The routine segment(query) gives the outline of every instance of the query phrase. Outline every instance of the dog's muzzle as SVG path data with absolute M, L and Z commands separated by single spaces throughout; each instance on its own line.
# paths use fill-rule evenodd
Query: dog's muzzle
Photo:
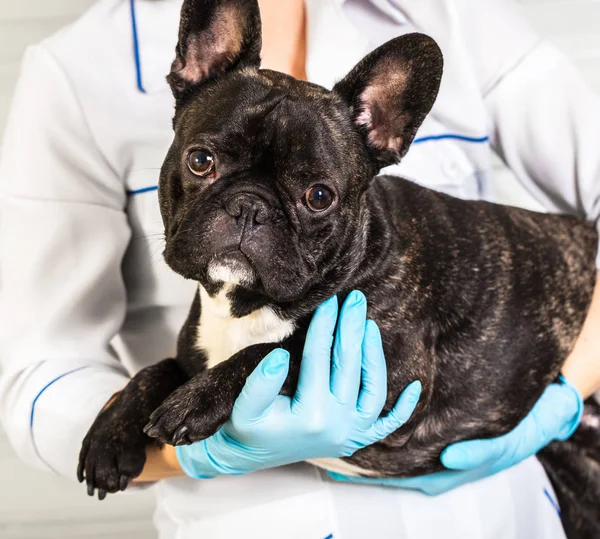
M 230 198 L 225 205 L 226 212 L 240 224 L 246 228 L 265 224 L 272 220 L 274 215 L 274 210 L 266 200 L 258 195 L 247 193 L 239 193 Z

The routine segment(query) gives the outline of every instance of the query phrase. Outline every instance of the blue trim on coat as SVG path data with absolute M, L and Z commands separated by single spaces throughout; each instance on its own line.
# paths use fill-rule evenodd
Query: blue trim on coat
M 544 493 L 557 513 L 558 517 L 562 519 L 562 516 L 560 508 L 557 502 L 546 488 L 544 488 Z
M 45 391 L 55 383 L 65 377 L 69 375 L 90 367 L 84 366 L 72 370 L 65 373 L 52 380 L 41 389 L 34 399 L 32 403 L 30 418 L 30 429 L 32 429 L 34 420 L 35 407 L 38 400 Z
M 36 455 L 48 468 L 59 476 L 59 472 L 48 462 L 43 458 L 37 446 L 33 432 L 33 427 L 36 403 L 43 393 L 56 382 L 69 375 L 87 368 L 89 366 L 85 366 L 74 369 L 59 376 L 44 386 L 35 397 L 32 403 L 30 418 L 30 435 L 33 448 Z
M 139 41 L 137 21 L 135 4 L 135 0 L 130 0 L 131 19 L 133 43 L 133 48 L 136 70 L 137 88 L 142 93 L 146 93 L 143 82 L 141 62 Z
M 472 143 L 479 144 L 483 144 L 489 142 L 489 136 L 479 137 L 471 137 L 462 135 L 454 134 L 442 134 L 440 135 L 434 135 L 421 137 L 414 140 L 413 144 L 418 144 L 427 142 L 432 141 L 436 141 L 440 140 L 449 139 Z
M 142 188 L 135 190 L 127 191 L 127 196 L 142 194 L 150 192 L 157 191 L 158 190 L 158 186 L 151 186 L 143 188 Z

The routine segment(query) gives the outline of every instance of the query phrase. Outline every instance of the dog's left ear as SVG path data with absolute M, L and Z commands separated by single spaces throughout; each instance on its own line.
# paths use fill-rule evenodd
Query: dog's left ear
M 443 57 L 440 49 L 434 40 L 426 35 L 414 33 L 395 38 L 383 45 L 364 58 L 333 90 L 343 98 L 350 107 L 353 120 L 364 135 L 370 152 L 380 168 L 399 162 L 409 149 L 418 129 L 435 102 L 440 86 L 443 68 Z
M 172 65 L 171 72 L 167 78 L 177 102 L 181 99 L 187 91 L 204 82 L 231 70 L 247 68 L 258 69 L 260 65 L 260 55 L 262 44 L 262 37 L 260 13 L 257 0 L 185 0 L 182 7 L 179 39 L 176 50 L 176 58 Z

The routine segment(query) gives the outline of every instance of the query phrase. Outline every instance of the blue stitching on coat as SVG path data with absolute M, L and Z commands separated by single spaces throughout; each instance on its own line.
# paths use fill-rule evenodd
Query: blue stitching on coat
M 151 192 L 158 190 L 158 186 L 150 186 L 148 187 L 142 188 L 137 190 L 127 191 L 127 196 L 136 195 Z
M 440 135 L 434 135 L 421 137 L 414 140 L 413 144 L 418 144 L 431 141 L 435 141 L 447 139 L 457 140 L 470 143 L 481 144 L 486 143 L 490 140 L 488 136 L 480 137 L 471 137 L 462 135 L 454 134 L 442 134 Z
M 30 420 L 30 435 L 33 448 L 36 455 L 48 468 L 58 475 L 60 473 L 46 461 L 42 456 L 37 446 L 33 432 L 33 428 L 35 409 L 36 404 L 41 395 L 50 387 L 55 383 L 67 376 L 76 372 L 89 368 L 88 366 L 83 366 L 65 373 L 59 376 L 44 386 L 33 400 L 31 409 Z
M 560 518 L 562 518 L 561 511 L 559 506 L 550 493 L 545 487 L 544 489 L 544 493 L 552 505 L 559 517 Z
M 130 0 L 131 18 L 132 31 L 133 41 L 134 56 L 136 68 L 137 88 L 142 93 L 147 93 L 143 85 L 141 61 L 140 56 L 140 52 L 138 32 L 136 13 L 135 4 L 135 0 Z
M 90 367 L 84 366 L 70 371 L 63 374 L 54 379 L 43 387 L 34 399 L 32 403 L 30 419 L 30 430 L 33 426 L 34 418 L 35 406 L 38 400 L 45 391 L 56 382 L 69 375 Z

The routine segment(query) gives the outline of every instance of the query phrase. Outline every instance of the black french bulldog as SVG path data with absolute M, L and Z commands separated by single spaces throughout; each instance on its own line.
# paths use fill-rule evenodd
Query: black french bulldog
M 257 0 L 185 0 L 176 59 L 168 79 L 176 99 L 175 138 L 161 172 L 159 195 L 166 233 L 165 261 L 178 273 L 199 283 L 199 291 L 179 340 L 177 356 L 140 371 L 95 422 L 83 443 L 78 474 L 91 493 L 118 492 L 143 470 L 146 446 L 155 439 L 168 444 L 187 444 L 209 437 L 226 421 L 248 375 L 271 350 L 281 346 L 291 353 L 292 367 L 283 392 L 293 395 L 307 326 L 316 307 L 334 294 L 342 300 L 354 288 L 366 293 L 370 316 L 381 328 L 388 367 L 388 412 L 407 383 L 417 379 L 424 385 L 421 400 L 411 420 L 392 436 L 343 460 L 357 469 L 383 476 L 415 476 L 441 470 L 440 452 L 453 441 L 499 436 L 515 428 L 558 374 L 580 331 L 590 303 L 596 276 L 594 261 L 598 237 L 592 225 L 572 217 L 541 214 L 485 202 L 460 200 L 395 177 L 376 176 L 381 168 L 401 160 L 436 98 L 444 66 L 441 51 L 431 38 L 416 33 L 396 38 L 369 54 L 331 91 L 274 71 L 260 70 L 261 28 Z M 570 442 L 551 445 L 541 456 L 558 488 L 570 537 L 600 537 L 600 433 L 583 426 Z M 597 405 L 590 401 L 585 414 L 600 417 Z

